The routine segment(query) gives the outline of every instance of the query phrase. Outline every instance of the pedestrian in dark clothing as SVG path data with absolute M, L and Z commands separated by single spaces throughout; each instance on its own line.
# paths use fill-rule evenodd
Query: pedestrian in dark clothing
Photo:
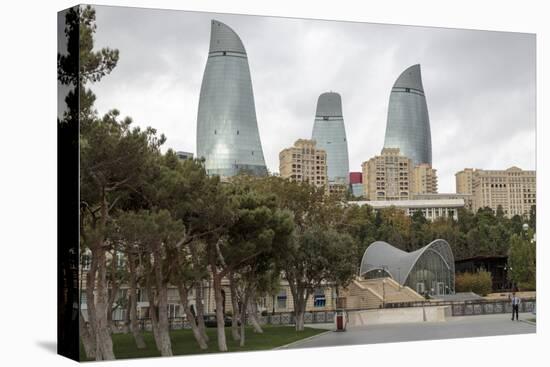
M 521 299 L 515 295 L 515 291 L 514 293 L 512 293 L 511 301 L 512 307 L 512 322 L 514 319 L 514 314 L 516 319 L 518 322 L 519 320 L 519 316 L 518 318 L 519 310 L 519 306 L 521 302 Z

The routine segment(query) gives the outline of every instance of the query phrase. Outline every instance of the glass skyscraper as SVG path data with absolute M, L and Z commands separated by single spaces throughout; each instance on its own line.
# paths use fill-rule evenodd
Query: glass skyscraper
M 344 122 L 343 117 L 341 97 L 338 93 L 332 92 L 328 92 L 320 95 L 318 99 L 316 113 L 312 135 L 312 139 L 316 141 L 317 147 L 326 151 L 327 157 L 327 173 L 329 184 L 349 184 L 349 163 L 347 142 Z
M 406 69 L 398 78 L 392 88 L 389 102 L 387 122 L 385 137 L 384 148 L 399 148 L 402 155 L 406 156 L 412 160 L 414 166 L 423 163 L 432 164 L 432 154 L 430 126 L 427 106 L 422 83 L 420 65 L 416 64 Z
M 252 85 L 246 50 L 238 35 L 228 26 L 216 20 L 212 20 L 211 29 L 210 48 L 201 87 L 197 123 L 197 157 L 204 157 L 207 173 L 228 177 L 243 172 L 255 175 L 263 175 L 267 174 L 257 123 Z

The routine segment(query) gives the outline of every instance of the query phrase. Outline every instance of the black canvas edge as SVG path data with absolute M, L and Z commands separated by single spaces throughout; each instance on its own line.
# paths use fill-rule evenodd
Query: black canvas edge
M 79 291 L 79 285 L 80 277 L 78 273 L 79 265 L 79 167 L 79 119 L 74 119 L 68 123 L 61 123 L 58 116 L 57 123 L 57 300 L 57 354 L 79 362 L 79 316 L 80 312 Z M 58 11 L 57 15 L 58 29 L 64 29 L 66 13 L 72 9 L 77 9 L 79 5 Z M 58 106 L 65 106 L 65 98 L 58 83 L 58 100 Z M 57 53 L 65 51 L 63 46 L 58 39 Z M 70 106 L 74 111 L 78 111 L 78 101 L 75 101 L 76 106 Z M 57 111 L 59 116 L 62 111 Z

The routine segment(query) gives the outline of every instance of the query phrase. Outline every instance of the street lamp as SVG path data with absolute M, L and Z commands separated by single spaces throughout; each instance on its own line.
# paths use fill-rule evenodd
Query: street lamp
M 528 231 L 529 227 L 528 223 L 524 223 L 522 226 L 523 232 L 522 230 L 522 235 L 523 239 L 528 239 Z
M 505 264 L 504 269 L 506 273 L 506 277 L 508 282 L 508 288 L 513 288 L 513 281 L 509 278 L 511 278 L 510 272 L 513 270 L 511 266 L 506 265 Z

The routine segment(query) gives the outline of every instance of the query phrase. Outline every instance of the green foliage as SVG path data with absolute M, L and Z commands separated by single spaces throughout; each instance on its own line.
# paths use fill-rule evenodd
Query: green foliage
M 65 85 L 72 85 L 83 84 L 89 81 L 96 82 L 109 73 L 115 68 L 119 58 L 119 52 L 117 49 L 103 48 L 94 52 L 94 43 L 93 36 L 97 27 L 95 23 L 95 9 L 91 5 L 80 6 L 69 9 L 66 16 L 66 22 L 65 35 L 68 42 L 66 55 L 59 54 L 57 58 L 58 72 L 58 80 Z
M 510 239 L 513 234 L 522 234 L 524 221 L 521 217 L 516 216 L 511 219 L 506 218 L 500 210 L 495 214 L 491 208 L 482 208 L 476 214 L 464 209 L 458 210 L 458 221 L 451 218 L 440 218 L 432 222 L 427 220 L 420 211 L 416 212 L 410 217 L 401 210 L 392 207 L 372 213 L 372 208 L 350 205 L 346 210 L 340 227 L 353 236 L 358 242 L 358 248 L 357 261 L 359 261 L 367 246 L 376 240 L 386 241 L 399 248 L 406 251 L 414 251 L 434 240 L 440 238 L 448 241 L 457 260 L 475 256 L 498 256 L 507 255 L 510 245 Z
M 67 53 L 57 55 L 57 69 L 58 81 L 62 84 L 72 87 L 65 99 L 68 107 L 61 124 L 76 124 L 95 117 L 95 111 L 93 107 L 96 98 L 92 91 L 84 86 L 89 82 L 98 82 L 116 67 L 119 57 L 118 49 L 102 48 L 94 53 L 94 43 L 93 36 L 96 30 L 95 17 L 95 9 L 89 5 L 73 7 L 67 11 L 65 22 L 65 35 L 67 42 Z
M 457 274 L 455 280 L 455 287 L 457 292 L 472 292 L 484 296 L 491 292 L 492 288 L 492 277 L 490 272 L 484 270 L 480 270 L 474 273 L 468 272 Z
M 510 278 L 516 286 L 522 290 L 536 290 L 536 241 L 529 241 L 529 234 L 523 234 L 521 235 L 513 235 L 511 239 L 511 243 L 509 255 Z

